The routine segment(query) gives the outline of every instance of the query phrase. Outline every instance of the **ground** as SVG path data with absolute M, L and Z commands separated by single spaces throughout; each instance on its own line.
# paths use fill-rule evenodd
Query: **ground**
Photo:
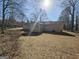
M 8 56 L 13 59 L 79 59 L 79 34 L 77 33 L 74 34 L 75 36 L 62 35 L 50 33 L 43 33 L 39 35 L 35 36 L 25 36 L 21 35 L 22 31 L 15 30 L 13 31 L 14 30 L 9 30 L 10 33 L 6 33 L 5 35 L 0 35 L 1 38 L 0 39 L 1 39 L 0 44 L 0 48 L 1 46 L 0 51 L 0 55 L 3 56 Z

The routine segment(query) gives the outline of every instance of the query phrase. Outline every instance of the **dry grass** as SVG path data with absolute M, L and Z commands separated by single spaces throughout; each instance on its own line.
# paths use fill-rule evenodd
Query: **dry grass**
M 0 35 L 0 55 L 3 56 L 9 56 L 10 58 L 11 59 L 79 59 L 79 34 L 76 34 L 76 37 L 69 36 L 57 35 L 44 33 L 40 35 L 36 36 L 21 36 L 21 31 L 15 30 L 14 31 L 10 30 L 9 29 L 9 33 L 7 30 L 5 35 Z
M 46 34 L 43 33 L 42 35 L 38 36 L 33 36 L 29 37 L 31 36 L 27 36 L 23 37 L 25 36 L 20 37 L 21 43 L 21 52 L 22 58 L 20 59 L 78 59 L 79 57 L 79 47 L 78 49 L 79 44 L 79 40 L 77 39 L 79 39 L 77 35 L 77 37 L 68 36 L 58 35 L 48 34 L 44 33 Z
M 19 42 L 18 38 L 20 37 L 20 33 L 19 32 L 21 31 L 6 31 L 4 35 L 2 34 L 0 34 L 0 56 L 7 56 L 11 59 L 14 57 L 18 56 L 19 51 L 20 49 L 19 50 L 20 45 L 19 47 Z

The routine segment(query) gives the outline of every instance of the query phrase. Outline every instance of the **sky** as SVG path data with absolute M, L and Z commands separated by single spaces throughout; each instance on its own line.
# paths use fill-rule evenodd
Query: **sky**
M 55 0 L 54 1 L 52 7 L 51 5 L 52 8 L 48 11 L 47 12 L 49 19 L 49 20 L 56 21 L 57 21 L 61 13 L 62 9 L 60 5 L 61 4 L 57 4 L 59 3 Z
M 37 0 L 37 1 L 41 1 L 40 6 L 41 8 L 46 10 L 47 16 L 48 16 L 48 19 L 49 21 L 57 21 L 59 18 L 60 17 L 61 13 L 62 12 L 63 8 L 61 7 L 61 4 L 63 2 L 63 0 Z M 33 6 L 33 4 L 32 3 L 27 3 L 27 2 L 25 2 L 26 0 L 24 0 L 25 3 L 22 3 L 26 5 L 23 5 L 23 8 L 21 8 L 23 12 L 24 11 L 25 14 L 26 14 L 26 17 L 30 18 L 31 12 L 36 12 L 36 10 L 33 11 L 33 8 L 31 6 Z M 1 16 L 3 15 L 1 13 L 2 13 L 2 11 L 0 11 L 0 20 L 2 18 Z M 2 4 L 0 5 L 0 10 L 2 10 L 2 7 L 1 6 Z M 30 1 L 30 2 L 34 0 L 27 0 Z M 28 21 L 25 18 L 24 20 Z M 27 11 L 27 9 L 30 11 Z M 22 2 L 23 0 L 21 0 Z M 78 9 L 78 6 L 77 6 Z M 23 9 L 23 8 L 25 8 Z M 37 6 L 37 5 L 36 5 Z M 29 9 L 28 8 L 29 8 Z M 16 16 L 17 17 L 17 16 Z
M 57 21 L 60 15 L 62 10 L 62 8 L 60 4 L 61 4 L 62 0 L 41 0 L 42 2 L 40 3 L 40 6 L 42 9 L 45 9 L 46 12 L 48 17 L 48 19 L 49 21 Z M 30 11 L 27 11 L 27 10 L 23 12 L 26 14 L 26 15 L 29 18 L 30 15 L 29 14 L 31 14 L 31 12 L 34 12 L 34 11 L 32 11 L 33 9 L 30 7 L 32 4 L 31 3 L 27 3 L 25 4 L 25 8 L 29 8 L 30 9 Z M 30 1 L 30 0 L 29 0 Z M 32 0 L 31 1 L 32 1 Z
M 50 1 L 50 5 L 47 7 L 50 7 L 48 11 L 47 9 L 47 14 L 49 18 L 50 21 L 57 21 L 60 15 L 62 10 L 61 3 L 63 1 L 53 0 L 48 0 Z
M 44 8 L 47 14 L 49 22 L 50 21 L 57 21 L 61 13 L 62 9 L 61 4 L 62 0 L 42 0 L 41 4 L 40 2 L 40 6 L 43 10 Z M 31 8 L 31 7 L 30 6 L 30 8 Z

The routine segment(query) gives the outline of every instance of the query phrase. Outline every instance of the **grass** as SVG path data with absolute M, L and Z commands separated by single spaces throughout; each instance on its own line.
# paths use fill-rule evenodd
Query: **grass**
M 20 40 L 22 40 L 21 43 L 22 44 L 21 47 L 22 51 L 21 49 L 22 52 L 21 52 L 23 59 L 65 59 L 63 58 L 68 59 L 78 59 L 79 50 L 78 46 L 79 46 L 78 40 L 79 42 L 78 37 L 67 36 L 57 35 L 42 33 L 44 34 L 38 36 L 34 36 L 28 37 L 30 36 L 24 36 L 20 37 Z
M 51 33 L 43 33 L 39 35 L 35 36 L 25 36 L 21 35 L 21 31 L 19 30 L 7 30 L 5 34 L 4 35 L 0 35 L 0 56 L 9 56 L 10 58 L 11 59 L 79 59 L 79 36 L 78 32 L 76 35 L 75 33 L 75 37 L 71 36 L 64 35 L 60 35 L 56 33 L 57 34 Z
M 11 59 L 12 59 L 12 58 L 17 56 L 19 52 L 19 46 L 20 48 L 19 44 L 18 39 L 20 36 L 19 31 L 5 31 L 5 32 L 4 36 L 3 34 L 0 34 L 0 56 L 7 56 Z

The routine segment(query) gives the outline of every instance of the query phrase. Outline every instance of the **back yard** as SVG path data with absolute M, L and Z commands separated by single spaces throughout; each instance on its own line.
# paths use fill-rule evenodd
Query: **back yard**
M 0 56 L 9 56 L 10 58 L 11 59 L 79 59 L 79 33 L 76 33 L 74 38 L 74 36 L 61 35 L 50 33 L 42 33 L 41 35 L 35 36 L 25 36 L 21 35 L 21 30 L 7 30 L 5 34 L 6 35 L 0 35 Z

